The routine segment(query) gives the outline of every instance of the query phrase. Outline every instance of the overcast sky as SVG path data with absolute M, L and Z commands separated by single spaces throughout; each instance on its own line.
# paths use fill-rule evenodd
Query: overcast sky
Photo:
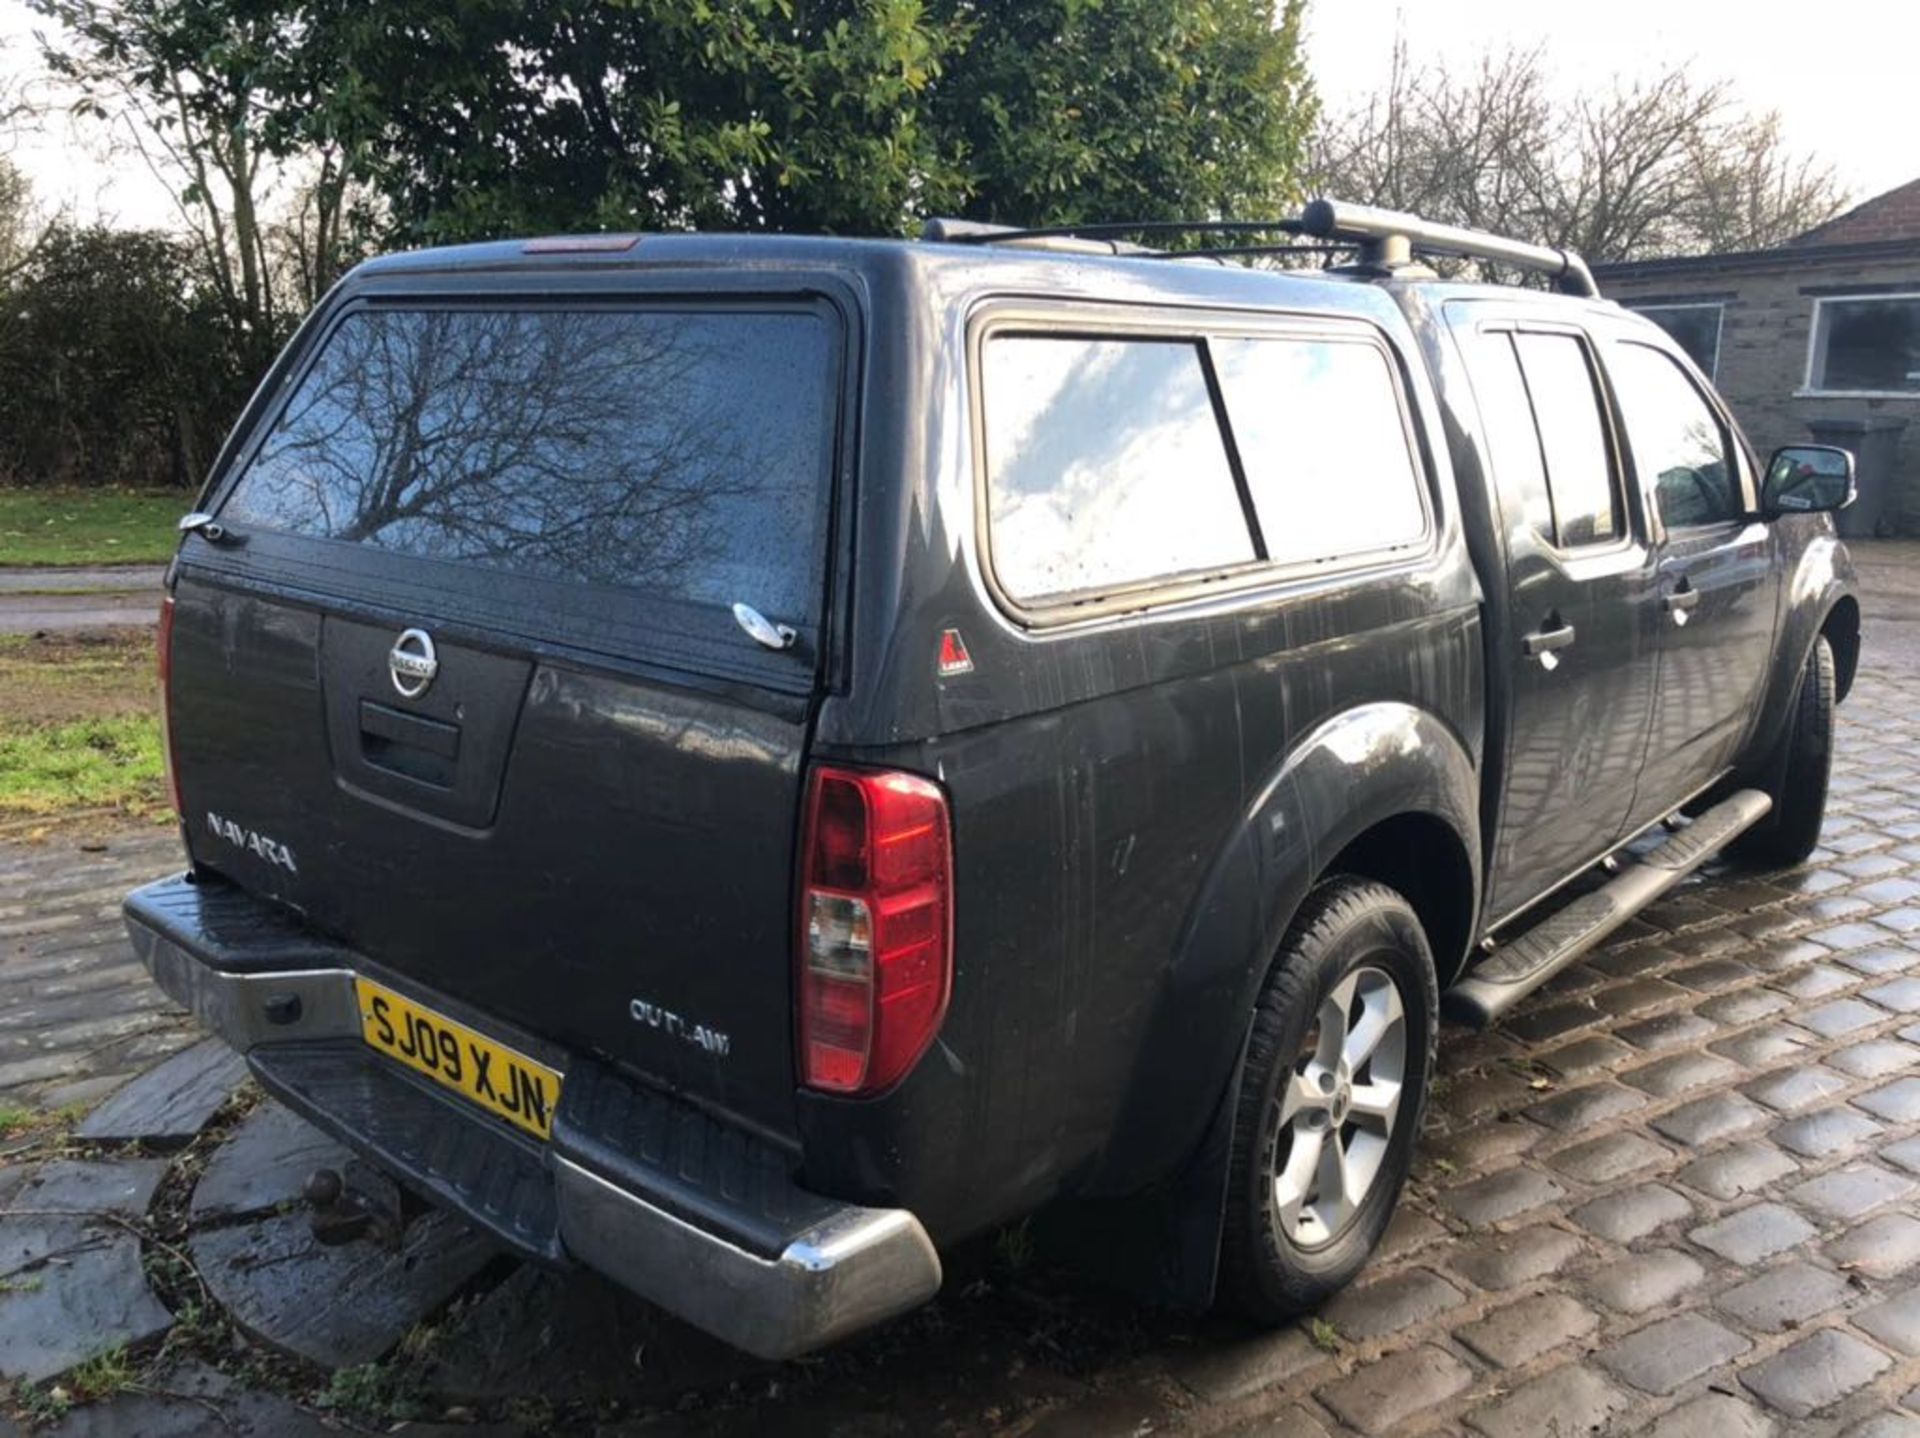
M 1595 87 L 1684 61 L 1703 79 L 1727 77 L 1750 107 L 1781 111 L 1790 141 L 1831 161 L 1857 200 L 1920 177 L 1920 5 L 1911 0 L 1825 0 L 1814 6 L 1769 5 L 1718 0 L 1614 0 L 1582 6 L 1541 4 L 1536 0 L 1432 0 L 1396 9 L 1352 0 L 1314 0 L 1308 14 L 1308 51 L 1311 70 L 1328 104 L 1336 107 L 1383 84 L 1398 23 L 1415 61 L 1470 65 L 1489 48 L 1541 45 L 1554 72 L 1568 88 Z M 15 146 L 13 158 L 27 169 L 41 195 L 80 214 L 131 224 L 162 224 L 171 218 L 165 192 L 131 156 L 110 164 L 58 129 Z M 33 29 L 43 23 L 18 0 L 0 0 L 0 74 L 31 63 Z
M 1728 0 L 1610 0 L 1586 5 L 1542 4 L 1532 0 L 1433 0 L 1391 8 L 1339 0 L 1309 0 L 1308 53 L 1312 75 L 1330 106 L 1381 87 L 1389 70 L 1396 23 L 1405 34 L 1413 62 L 1468 66 L 1489 49 L 1541 46 L 1552 71 L 1567 89 L 1594 88 L 1684 62 L 1700 80 L 1728 79 L 1750 109 L 1780 111 L 1789 141 L 1832 162 L 1857 200 L 1920 177 L 1920 5 L 1913 0 L 1821 0 L 1820 4 L 1732 3 Z

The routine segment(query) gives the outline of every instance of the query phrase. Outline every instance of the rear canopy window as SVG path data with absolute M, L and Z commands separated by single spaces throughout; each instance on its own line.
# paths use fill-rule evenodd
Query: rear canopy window
M 809 312 L 380 309 L 352 312 L 336 326 L 223 507 L 223 519 L 302 535 L 553 579 L 629 587 L 702 603 L 748 602 L 776 617 L 814 617 L 820 602 L 834 412 L 836 331 Z

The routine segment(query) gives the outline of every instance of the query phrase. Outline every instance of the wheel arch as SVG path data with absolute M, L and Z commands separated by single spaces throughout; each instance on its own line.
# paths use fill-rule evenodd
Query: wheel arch
M 1852 594 L 1842 594 L 1828 609 L 1818 632 L 1827 639 L 1834 656 L 1836 684 L 1835 702 L 1844 701 L 1850 691 L 1857 669 L 1860 652 L 1860 636 L 1861 614 L 1858 600 Z
M 1134 1082 L 1100 1165 L 1088 1177 L 1087 1198 L 1111 1197 L 1119 1202 L 1079 1206 L 1075 1219 L 1102 1213 L 1082 1234 L 1101 1234 L 1099 1262 L 1111 1280 L 1157 1300 L 1201 1308 L 1213 1301 L 1226 1196 L 1230 1137 L 1254 1003 L 1307 896 L 1326 879 L 1340 872 L 1385 883 L 1405 895 L 1428 936 L 1441 985 L 1466 959 L 1477 921 L 1481 887 L 1476 747 L 1433 713 L 1404 703 L 1374 703 L 1336 714 L 1305 736 L 1254 795 L 1193 904 L 1183 944 L 1167 968 L 1154 1022 L 1137 1055 Z
M 1190 907 L 1181 943 L 1163 973 L 1152 1022 L 1138 1048 L 1130 1090 L 1091 1187 L 1118 1193 L 1157 1181 L 1195 1151 L 1210 1120 L 1214 1100 L 1231 1093 L 1252 1008 L 1300 906 L 1317 883 L 1341 871 L 1387 883 L 1405 894 L 1427 932 L 1441 983 L 1458 970 L 1468 951 L 1480 901 L 1477 768 L 1467 743 L 1435 714 L 1406 703 L 1363 704 L 1333 716 L 1305 736 L 1259 789 L 1235 825 Z M 1168 1084 L 1169 1073 L 1184 1074 L 1186 1082 Z
M 1772 761 L 1789 717 L 1815 639 L 1826 637 L 1835 657 L 1836 703 L 1846 697 L 1857 674 L 1861 643 L 1861 610 L 1855 589 L 1853 569 L 1842 545 L 1825 534 L 1808 541 L 1793 560 L 1783 599 L 1784 609 L 1764 685 L 1738 767 L 1736 782 L 1745 783 Z
M 1433 955 L 1438 985 L 1444 990 L 1465 966 L 1474 939 L 1477 920 L 1477 876 L 1464 840 L 1447 821 L 1432 813 L 1408 811 L 1380 820 L 1350 841 L 1314 880 L 1314 885 L 1341 874 L 1378 881 L 1405 897 L 1419 920 Z

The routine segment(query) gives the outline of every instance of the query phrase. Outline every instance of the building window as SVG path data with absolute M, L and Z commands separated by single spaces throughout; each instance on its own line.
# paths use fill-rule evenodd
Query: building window
M 1806 389 L 1816 393 L 1896 395 L 1920 395 L 1920 293 L 1816 300 L 1813 320 Z
M 1718 303 L 1653 305 L 1634 308 L 1636 313 L 1643 315 L 1666 331 L 1708 377 L 1716 380 L 1722 318 L 1724 306 Z

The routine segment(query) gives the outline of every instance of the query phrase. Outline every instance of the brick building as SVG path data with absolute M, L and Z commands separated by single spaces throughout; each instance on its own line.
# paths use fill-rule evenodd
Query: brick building
M 1856 449 L 1865 469 L 1877 461 L 1890 475 L 1881 527 L 1920 534 L 1920 184 L 1920 178 L 1868 201 L 1786 245 L 1770 250 L 1597 266 L 1595 272 L 1604 294 L 1664 325 L 1715 380 L 1763 456 L 1778 445 L 1818 438 Z M 1872 497 L 1865 494 L 1855 523 L 1872 519 Z

